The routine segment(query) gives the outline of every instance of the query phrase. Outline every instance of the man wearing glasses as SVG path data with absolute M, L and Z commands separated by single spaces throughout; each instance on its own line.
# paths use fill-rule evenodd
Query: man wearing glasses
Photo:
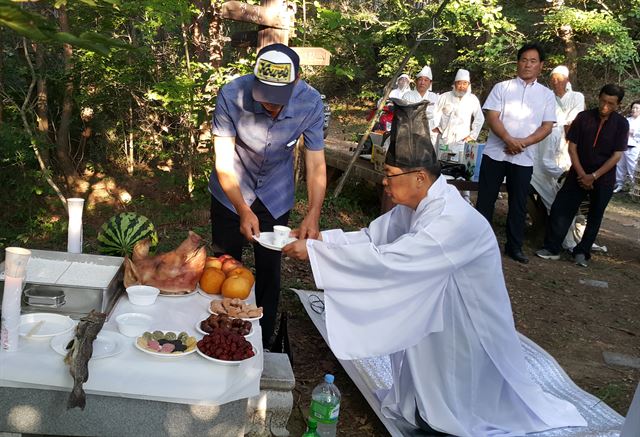
M 499 247 L 489 224 L 441 175 L 435 152 L 426 131 L 413 115 L 424 114 L 424 103 L 397 108 L 390 147 L 386 159 L 383 187 L 397 206 L 371 223 L 369 227 L 356 232 L 323 231 L 317 240 L 300 239 L 284 247 L 285 255 L 310 262 L 317 288 L 323 289 L 329 346 L 338 358 L 348 360 L 390 355 L 394 384 L 388 391 L 379 394 L 384 415 L 412 428 L 419 428 L 431 434 L 444 433 L 460 436 L 519 435 L 567 426 L 586 426 L 585 422 L 573 405 L 543 392 L 530 378 L 515 328 L 509 298 L 502 273 Z

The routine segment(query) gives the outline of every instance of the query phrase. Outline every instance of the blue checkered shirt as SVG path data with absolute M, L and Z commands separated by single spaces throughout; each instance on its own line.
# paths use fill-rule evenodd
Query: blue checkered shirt
M 235 137 L 235 151 L 234 166 L 244 200 L 250 206 L 258 197 L 273 216 L 277 219 L 294 206 L 294 177 L 293 173 L 295 144 L 298 138 L 303 135 L 305 148 L 315 151 L 324 149 L 323 126 L 323 105 L 319 92 L 300 79 L 288 103 L 274 120 L 259 103 L 253 100 L 251 90 L 256 76 L 250 74 L 238 78 L 223 86 L 218 96 L 212 124 L 213 135 L 223 137 Z M 223 191 L 214 168 L 210 178 L 209 189 L 212 195 L 231 210 L 235 209 Z

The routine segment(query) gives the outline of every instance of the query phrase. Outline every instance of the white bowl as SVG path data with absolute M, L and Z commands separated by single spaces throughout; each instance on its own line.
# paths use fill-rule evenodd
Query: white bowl
M 152 322 L 152 317 L 141 313 L 125 313 L 116 317 L 116 321 L 119 331 L 124 335 L 130 337 L 137 337 L 149 330 Z
M 136 286 L 131 286 L 126 289 L 130 302 L 135 305 L 145 306 L 152 305 L 155 301 L 160 292 L 158 288 L 150 286 L 144 285 L 134 285 Z

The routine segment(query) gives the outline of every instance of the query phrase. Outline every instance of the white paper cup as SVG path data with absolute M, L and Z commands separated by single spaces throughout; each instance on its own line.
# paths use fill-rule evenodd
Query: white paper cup
M 277 225 L 273 227 L 274 238 L 273 236 L 273 244 L 277 246 L 282 246 L 287 240 L 291 232 L 291 228 L 281 225 Z

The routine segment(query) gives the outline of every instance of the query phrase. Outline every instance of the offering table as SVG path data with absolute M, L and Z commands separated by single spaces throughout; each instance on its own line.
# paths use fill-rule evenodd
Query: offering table
M 121 352 L 114 356 L 89 360 L 89 380 L 83 385 L 87 395 L 87 405 L 84 411 L 66 409 L 66 403 L 73 382 L 62 356 L 49 347 L 50 340 L 22 340 L 18 352 L 0 351 L 0 431 L 19 433 L 33 433 L 67 435 L 167 436 L 192 435 L 245 435 L 248 398 L 259 396 L 263 361 L 260 326 L 255 320 L 253 335 L 248 338 L 258 352 L 255 356 L 235 366 L 222 365 L 208 361 L 196 353 L 178 357 L 159 357 L 146 354 L 135 348 L 135 338 L 127 338 Z M 208 315 L 207 309 L 210 299 L 197 293 L 186 297 L 170 297 L 160 296 L 152 306 L 133 306 L 126 296 L 121 297 L 102 330 L 117 331 L 115 316 L 130 312 L 149 314 L 153 319 L 151 330 L 186 332 L 200 339 L 194 327 Z

